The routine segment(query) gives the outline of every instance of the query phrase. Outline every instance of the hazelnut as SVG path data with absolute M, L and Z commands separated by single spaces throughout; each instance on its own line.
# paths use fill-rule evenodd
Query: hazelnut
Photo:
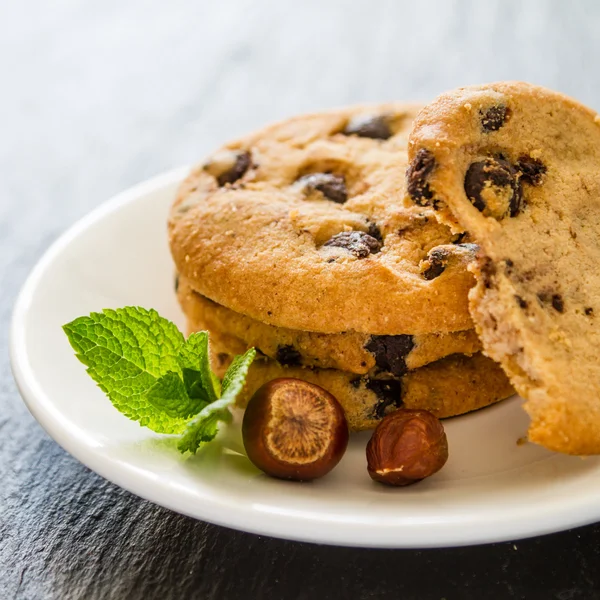
M 297 480 L 312 480 L 323 476 L 333 469 L 341 459 L 347 447 L 349 433 L 347 423 L 342 409 L 335 397 L 317 385 L 293 378 L 280 378 L 267 383 L 257 390 L 248 403 L 242 425 L 243 442 L 248 456 L 252 463 L 267 474 L 279 478 Z
M 432 414 L 426 410 L 408 409 L 400 409 L 385 417 L 376 428 L 367 446 L 368 472 L 372 479 L 389 485 L 402 486 L 412 484 L 432 475 L 441 469 L 448 459 L 448 448 L 446 435 L 441 422 Z

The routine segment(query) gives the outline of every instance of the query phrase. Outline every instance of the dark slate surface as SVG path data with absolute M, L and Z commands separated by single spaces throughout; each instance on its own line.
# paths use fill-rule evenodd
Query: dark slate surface
M 600 599 L 600 526 L 525 541 L 453 550 L 401 551 L 330 548 L 262 538 L 196 522 L 135 498 L 85 469 L 50 440 L 25 409 L 14 386 L 7 361 L 8 325 L 14 297 L 28 272 L 50 242 L 79 217 L 117 191 L 162 170 L 196 160 L 218 143 L 267 121 L 302 111 L 366 100 L 427 98 L 456 85 L 517 77 L 556 88 L 600 109 L 600 85 L 595 60 L 600 54 L 600 5 L 593 0 L 573 2 L 551 1 L 343 1 L 225 0 L 218 2 L 139 0 L 25 0 L 0 3 L 0 578 L 0 598 L 47 599 L 197 598 L 208 599 L 261 598 L 416 598 L 420 599 L 505 598 Z

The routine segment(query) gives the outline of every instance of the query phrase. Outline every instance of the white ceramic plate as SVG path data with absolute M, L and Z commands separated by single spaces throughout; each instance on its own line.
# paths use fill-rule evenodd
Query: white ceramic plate
M 173 269 L 167 245 L 165 222 L 169 205 L 186 169 L 179 169 L 127 190 L 83 219 L 52 246 L 27 280 L 15 307 L 11 339 L 11 358 L 17 384 L 31 412 L 53 438 L 81 462 L 108 479 L 138 495 L 179 512 L 210 522 L 256 533 L 292 539 L 332 544 L 379 547 L 425 547 L 462 545 L 513 539 L 559 530 L 600 520 L 600 458 L 582 459 L 552 454 L 532 444 L 518 445 L 517 440 L 526 433 L 527 420 L 518 397 L 473 414 L 445 421 L 451 457 L 443 470 L 428 480 L 408 488 L 392 489 L 373 483 L 367 475 L 364 449 L 369 434 L 354 435 L 341 464 L 328 476 L 314 483 L 301 484 L 270 479 L 259 472 L 245 459 L 237 425 L 229 426 L 218 440 L 193 457 L 185 458 L 176 451 L 173 440 L 146 430 L 119 414 L 83 370 L 60 327 L 63 323 L 101 308 L 137 305 L 156 309 L 182 326 L 183 321 L 173 293 Z

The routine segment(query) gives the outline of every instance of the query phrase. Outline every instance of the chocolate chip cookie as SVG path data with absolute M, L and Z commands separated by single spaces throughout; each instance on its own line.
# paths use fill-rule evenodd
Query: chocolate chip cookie
M 255 347 L 267 356 L 286 366 L 303 366 L 323 368 L 333 368 L 358 374 L 389 373 L 395 377 L 451 354 L 473 354 L 481 349 L 480 341 L 474 330 L 446 333 L 386 335 L 380 336 L 349 331 L 333 334 L 300 331 L 272 326 L 235 312 L 208 299 L 193 290 L 188 280 L 181 276 L 178 287 L 178 298 L 188 320 L 188 332 L 207 330 L 213 335 L 229 334 L 243 341 L 247 347 Z
M 482 248 L 474 271 L 478 282 L 470 297 L 471 311 L 486 353 L 500 363 L 520 394 L 526 398 L 525 408 L 531 417 L 529 439 L 559 452 L 584 455 L 600 453 L 600 285 L 597 273 L 600 262 L 600 115 L 561 94 L 523 83 L 507 82 L 459 89 L 443 95 L 422 110 L 416 120 L 410 137 L 407 194 L 412 205 L 434 208 L 439 219 L 457 233 L 466 232 Z
M 427 409 L 440 418 L 455 416 L 488 406 L 513 394 L 514 390 L 499 365 L 479 352 L 472 356 L 454 355 L 409 372 L 398 378 L 374 378 L 354 374 L 335 369 L 313 369 L 296 366 L 283 366 L 275 361 L 265 357 L 258 358 L 250 368 L 244 389 L 238 399 L 238 404 L 243 407 L 257 389 L 265 383 L 279 377 L 292 377 L 308 381 L 319 385 L 334 395 L 342 405 L 351 430 L 356 431 L 374 428 L 386 414 L 401 407 Z M 245 343 L 230 336 L 212 335 L 213 369 L 222 376 L 233 355 L 246 347 Z
M 463 331 L 473 328 L 466 297 L 475 280 L 466 267 L 473 255 L 473 246 L 436 221 L 431 206 L 404 206 L 407 138 L 418 107 L 400 104 L 355 107 L 289 119 L 227 145 L 192 172 L 181 188 L 170 213 L 170 243 L 177 269 L 197 292 L 223 306 L 258 321 L 278 327 L 331 334 L 352 331 L 370 335 L 424 334 Z

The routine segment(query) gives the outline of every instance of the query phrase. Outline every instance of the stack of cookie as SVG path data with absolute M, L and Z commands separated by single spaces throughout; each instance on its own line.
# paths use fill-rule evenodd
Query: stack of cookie
M 455 234 L 434 216 L 434 206 L 407 206 L 405 178 L 409 132 L 419 107 L 396 104 L 358 107 L 290 119 L 230 144 L 193 171 L 181 187 L 170 216 L 170 242 L 178 274 L 178 297 L 188 320 L 189 331 L 210 330 L 215 370 L 222 373 L 233 356 L 254 345 L 259 352 L 240 400 L 243 405 L 261 384 L 278 377 L 295 377 L 319 384 L 338 398 L 354 431 L 374 427 L 385 414 L 401 406 L 427 409 L 444 418 L 483 407 L 514 393 L 500 366 L 484 356 L 469 313 L 467 295 L 475 280 L 467 268 L 478 248 L 463 234 Z M 410 195 L 426 197 L 430 193 L 416 164 L 408 181 Z

